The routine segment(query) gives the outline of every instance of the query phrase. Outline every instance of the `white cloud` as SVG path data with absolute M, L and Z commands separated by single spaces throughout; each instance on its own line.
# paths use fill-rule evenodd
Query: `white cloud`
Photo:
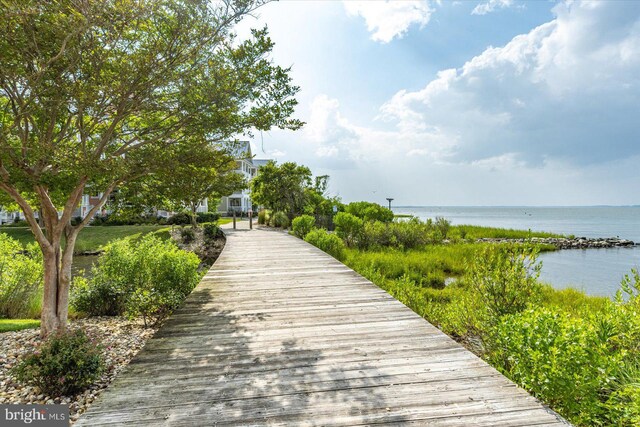
M 430 147 L 441 150 L 438 156 L 445 161 L 470 163 L 490 159 L 489 163 L 505 166 L 514 158 L 529 165 L 545 164 L 554 158 L 578 164 L 595 163 L 623 158 L 640 153 L 640 131 L 636 125 L 640 102 L 640 2 L 567 2 L 554 7 L 556 19 L 512 40 L 503 47 L 488 49 L 459 68 L 442 71 L 420 91 L 400 91 L 381 107 L 381 117 L 395 121 L 398 131 L 405 134 L 411 133 L 448 142 Z
M 433 12 L 428 1 L 407 0 L 405 1 L 392 0 L 368 1 L 351 1 L 345 0 L 343 3 L 347 13 L 351 16 L 360 16 L 365 19 L 368 30 L 372 33 L 371 38 L 376 41 L 387 43 L 396 38 L 401 38 L 408 30 L 410 26 L 416 24 L 422 27 L 428 23 Z
M 471 13 L 475 15 L 484 15 L 492 12 L 497 9 L 501 9 L 509 7 L 513 5 L 513 0 L 490 0 L 479 4 L 473 9 Z

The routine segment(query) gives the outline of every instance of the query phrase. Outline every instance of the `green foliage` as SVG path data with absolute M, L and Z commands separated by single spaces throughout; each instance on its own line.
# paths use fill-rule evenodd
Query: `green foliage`
M 476 293 L 482 305 L 486 320 L 492 324 L 496 323 L 503 316 L 523 311 L 527 306 L 538 302 L 541 297 L 541 286 L 537 280 L 539 276 L 542 265 L 537 262 L 538 251 L 535 247 L 506 244 L 500 245 L 490 245 L 474 257 L 467 279 L 471 286 L 472 291 Z
M 529 310 L 504 318 L 497 326 L 492 334 L 490 361 L 510 378 L 549 404 L 561 414 L 576 424 L 585 425 L 592 425 L 603 416 L 599 395 L 603 388 L 608 387 L 617 361 L 606 357 L 603 347 L 606 343 L 601 341 L 595 331 L 587 321 L 543 308 Z
M 196 238 L 194 229 L 188 226 L 183 226 L 185 227 L 181 227 L 179 231 L 181 239 L 184 244 L 188 244 L 194 242 Z
M 258 213 L 258 224 L 262 225 L 266 225 L 268 223 L 269 211 L 265 209 L 261 209 Z
M 306 235 L 304 240 L 332 256 L 338 260 L 342 261 L 345 257 L 345 246 L 343 241 L 336 235 L 328 232 L 324 229 L 314 229 Z
M 533 237 L 544 238 L 553 238 L 566 237 L 562 235 L 545 232 L 534 232 L 530 230 L 520 230 L 499 228 L 471 225 L 457 225 L 455 226 L 451 226 L 451 232 L 454 233 L 464 239 L 470 239 L 474 240 L 483 238 L 502 239 L 528 239 Z
M 446 239 L 451 226 L 449 221 L 446 219 L 442 217 L 436 217 L 434 224 L 434 226 L 437 231 L 441 237 L 441 238 Z
M 212 240 L 223 237 L 225 235 L 224 234 L 220 227 L 215 223 L 205 223 L 201 226 L 203 227 L 203 232 L 204 238 L 208 240 Z
M 275 213 L 271 219 L 271 223 L 274 227 L 281 228 L 287 228 L 289 225 L 289 219 L 286 213 L 280 211 Z
M 349 247 L 353 247 L 357 245 L 362 235 L 364 225 L 363 220 L 350 213 L 344 212 L 339 212 L 334 216 L 335 231 L 338 237 L 344 240 L 345 244 Z
M 394 215 L 392 211 L 375 203 L 364 201 L 357 202 L 352 202 L 345 206 L 345 211 L 365 221 L 379 221 L 387 223 L 393 221 Z
M 210 212 L 198 212 L 197 214 L 197 218 L 196 218 L 198 223 L 213 223 L 217 222 L 220 218 L 220 216 L 218 213 Z
M 152 235 L 146 235 L 136 242 L 130 239 L 115 241 L 109 245 L 92 270 L 93 275 L 87 284 L 75 283 L 72 303 L 75 310 L 93 315 L 102 315 L 125 314 L 131 317 L 141 315 L 146 323 L 148 318 L 158 323 L 183 301 L 196 285 L 200 277 L 198 270 L 200 262 L 195 254 L 178 249 L 172 241 L 163 241 Z
M 82 330 L 77 330 L 70 332 L 51 335 L 40 347 L 36 352 L 27 356 L 14 368 L 13 373 L 19 381 L 38 387 L 43 392 L 51 396 L 71 395 L 84 389 L 99 379 L 105 368 L 105 364 L 101 351 L 101 347 L 88 338 Z
M 304 239 L 309 232 L 314 228 L 315 224 L 315 218 L 309 215 L 301 215 L 301 216 L 294 218 L 292 222 L 292 230 L 295 236 L 299 238 Z
M 175 214 L 168 218 L 167 223 L 167 224 L 172 225 L 186 225 L 191 224 L 191 216 L 186 212 L 179 212 Z
M 0 233 L 0 317 L 9 318 L 38 317 L 40 308 L 39 301 L 41 296 L 43 277 L 42 256 L 40 251 L 35 244 L 29 244 L 25 249 L 21 244 L 4 233 Z
M 304 211 L 305 201 L 305 190 L 311 186 L 311 179 L 312 175 L 309 168 L 292 162 L 288 162 L 278 165 L 273 161 L 269 161 L 266 165 L 260 167 L 258 175 L 251 182 L 251 197 L 254 203 L 265 206 L 274 211 L 281 211 L 286 213 L 290 217 L 296 216 Z
M 17 331 L 25 329 L 38 328 L 40 325 L 40 321 L 33 319 L 0 319 L 0 333 L 5 332 L 13 331 Z

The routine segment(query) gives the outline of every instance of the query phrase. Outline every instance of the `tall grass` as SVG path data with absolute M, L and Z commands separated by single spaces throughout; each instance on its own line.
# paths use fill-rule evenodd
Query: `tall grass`
M 494 238 L 499 239 L 525 239 L 533 237 L 540 238 L 555 238 L 568 237 L 563 235 L 554 233 L 526 230 L 521 230 L 500 228 L 471 225 L 457 225 L 455 226 L 451 226 L 451 234 L 466 239 Z

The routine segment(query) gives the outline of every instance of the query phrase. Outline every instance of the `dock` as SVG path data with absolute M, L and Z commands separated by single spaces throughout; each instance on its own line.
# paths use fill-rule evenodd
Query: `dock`
M 77 426 L 356 426 L 389 424 L 412 426 L 567 426 L 565 422 L 524 390 L 369 281 L 320 250 L 285 232 L 258 228 L 249 231 L 246 222 L 239 222 L 239 230 L 226 230 L 227 242 L 222 254 L 183 305 L 166 322 L 114 382 L 77 422 Z

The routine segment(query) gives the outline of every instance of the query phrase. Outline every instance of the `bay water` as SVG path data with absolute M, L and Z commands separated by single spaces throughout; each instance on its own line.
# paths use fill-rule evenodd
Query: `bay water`
M 455 225 L 464 224 L 537 231 L 546 231 L 560 234 L 594 238 L 619 237 L 640 243 L 640 206 L 551 207 L 448 207 L 400 206 L 393 208 L 394 213 L 412 215 L 424 220 L 428 218 L 443 217 Z M 540 254 L 542 266 L 541 280 L 557 288 L 571 287 L 583 290 L 590 295 L 613 296 L 625 274 L 629 274 L 632 268 L 640 268 L 640 246 L 627 248 L 562 250 Z

